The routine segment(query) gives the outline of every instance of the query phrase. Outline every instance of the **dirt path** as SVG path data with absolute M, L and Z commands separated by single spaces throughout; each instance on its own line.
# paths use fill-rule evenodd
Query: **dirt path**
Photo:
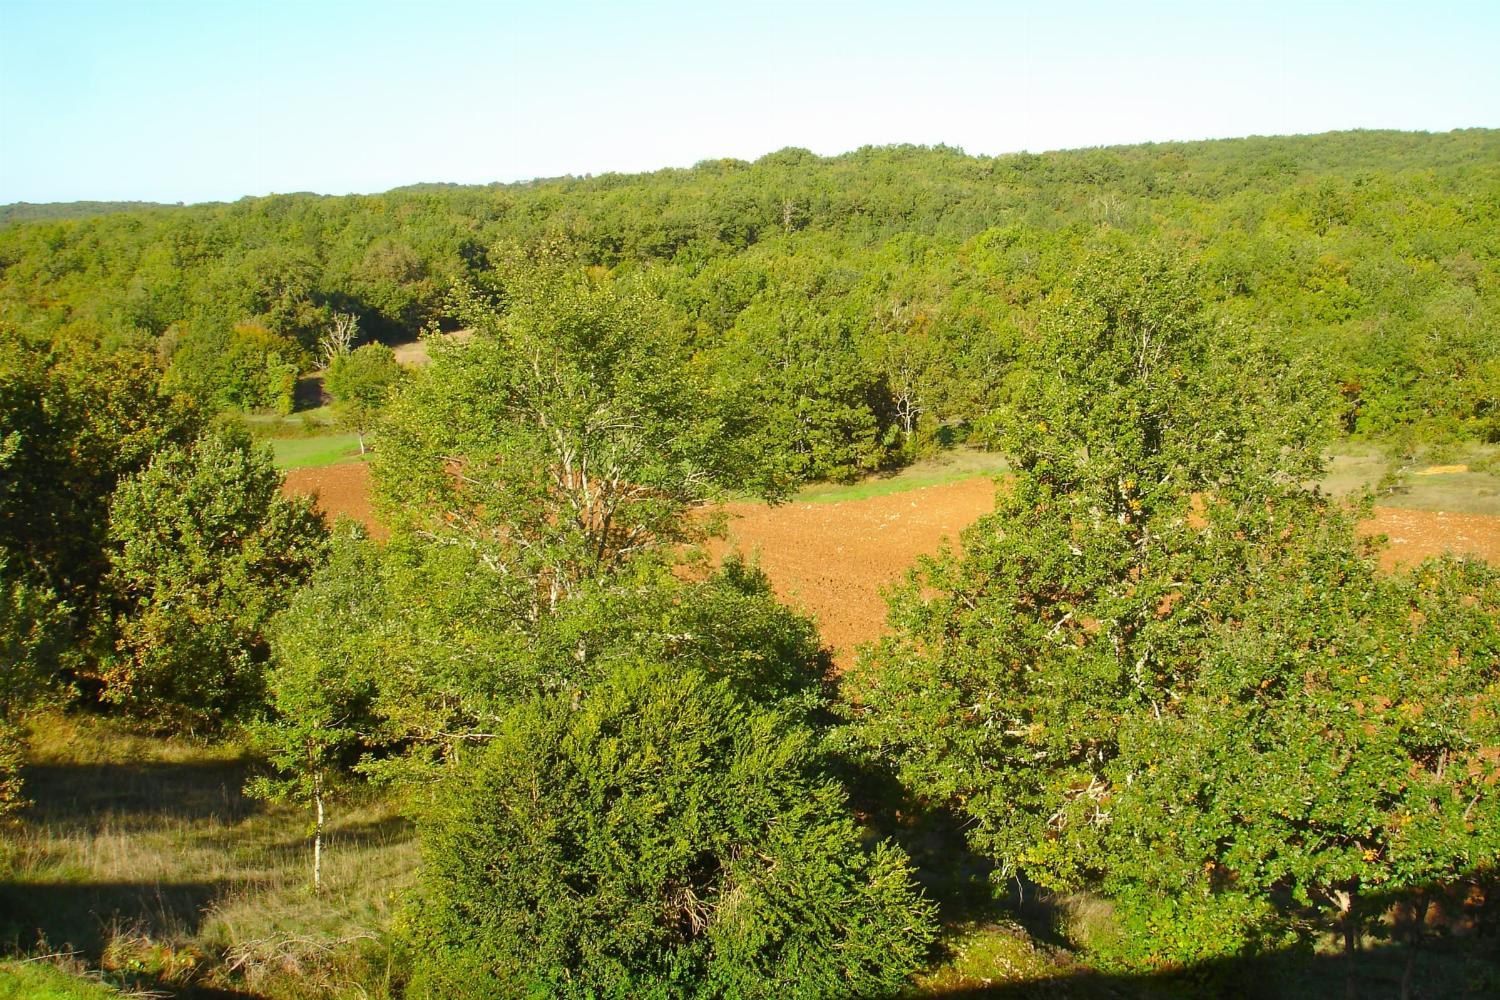
M 944 538 L 954 539 L 963 528 L 993 508 L 993 484 L 982 477 L 871 498 L 832 503 L 794 503 L 772 509 L 761 504 L 730 505 L 729 534 L 718 553 L 730 546 L 758 558 L 783 600 L 814 615 L 840 666 L 849 664 L 855 646 L 880 636 L 886 611 L 881 589 L 899 578 L 919 555 L 936 553 Z M 1366 533 L 1386 533 L 1392 542 L 1381 562 L 1388 569 L 1417 562 L 1447 549 L 1477 554 L 1500 566 L 1500 516 L 1432 512 L 1382 507 L 1360 529 Z M 377 537 L 385 532 L 374 522 L 369 503 L 369 468 L 361 462 L 288 472 L 287 491 L 318 494 L 325 511 L 348 513 L 370 525 Z

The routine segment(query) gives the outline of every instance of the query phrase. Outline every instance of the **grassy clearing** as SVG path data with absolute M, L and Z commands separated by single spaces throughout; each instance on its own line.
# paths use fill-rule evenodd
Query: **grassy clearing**
M 276 467 L 284 471 L 292 469 L 322 467 L 350 461 L 362 461 L 367 457 L 360 454 L 358 436 L 351 434 L 333 434 L 306 438 L 278 438 L 271 441 Z
M 1500 450 L 1492 446 L 1471 446 L 1457 453 L 1447 453 L 1413 461 L 1397 459 L 1373 449 L 1347 451 L 1330 457 L 1328 473 L 1320 485 L 1333 496 L 1346 496 L 1368 488 L 1376 489 L 1376 499 L 1381 505 L 1419 510 L 1491 515 L 1500 515 Z
M 1328 473 L 1319 485 L 1334 496 L 1346 496 L 1387 483 L 1377 494 L 1378 504 L 1420 510 L 1500 515 L 1500 448 L 1473 446 L 1459 454 L 1438 456 L 1443 460 L 1404 462 L 1372 449 L 1348 451 L 1330 456 Z M 1010 469 L 1003 455 L 961 447 L 915 463 L 896 472 L 878 474 L 852 484 L 813 484 L 793 497 L 796 502 L 813 503 L 857 500 L 954 482 L 970 478 L 1003 474 Z
M 124 986 L 184 992 L 231 987 L 279 997 L 334 995 L 333 984 L 354 981 L 352 969 L 372 970 L 369 953 L 383 946 L 398 903 L 415 870 L 416 851 L 410 827 L 386 802 L 372 796 L 336 807 L 325 859 L 325 892 L 315 896 L 309 889 L 308 817 L 303 810 L 251 801 L 240 792 L 255 763 L 238 747 L 146 738 L 96 719 L 48 716 L 35 720 L 26 794 L 34 801 L 8 839 L 0 893 L 0 948 L 9 956 L 63 952 Z
M 853 484 L 815 484 L 802 489 L 793 499 L 798 502 L 836 502 L 864 499 L 983 476 L 999 475 L 1009 469 L 1006 459 L 999 454 L 967 448 L 958 448 L 918 462 L 894 472 L 877 474 Z
M 326 435 L 335 427 L 336 420 L 331 406 L 321 406 L 285 415 L 270 413 L 243 414 L 240 418 L 254 435 L 265 438 L 299 437 Z

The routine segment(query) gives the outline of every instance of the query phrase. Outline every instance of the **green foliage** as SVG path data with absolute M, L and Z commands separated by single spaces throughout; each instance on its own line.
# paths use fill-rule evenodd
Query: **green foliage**
M 998 862 L 1001 876 L 1022 873 L 1050 888 L 1103 890 L 1162 934 L 1112 952 L 1118 961 L 1177 964 L 1249 947 L 1261 926 L 1225 916 L 1212 939 L 1190 931 L 1222 906 L 1249 914 L 1275 891 L 1292 891 L 1303 905 L 1348 911 L 1361 890 L 1399 893 L 1500 853 L 1485 816 L 1498 802 L 1483 781 L 1495 769 L 1479 749 L 1493 744 L 1491 704 L 1497 669 L 1493 574 L 1476 566 L 1430 567 L 1431 594 L 1376 576 L 1346 514 L 1298 484 L 1313 478 L 1319 404 L 1272 354 L 1241 347 L 1242 335 L 1216 328 L 1194 305 L 1190 276 L 1154 255 L 1110 252 L 1085 263 L 1021 350 L 1029 374 L 1016 398 L 1010 442 L 1019 474 L 999 492 L 996 511 L 963 533 L 963 556 L 930 559 L 892 599 L 893 636 L 872 652 L 853 693 L 867 747 L 896 766 L 917 793 L 966 813 L 971 843 Z M 1394 707 L 1415 704 L 1420 723 Z
M 403 373 L 390 348 L 377 344 L 367 344 L 347 354 L 335 357 L 329 365 L 324 383 L 326 390 L 333 399 L 335 412 L 339 423 L 359 436 L 362 454 L 364 450 L 364 436 L 370 431 Z
M 1098 968 L 1126 973 L 1198 971 L 1225 960 L 1296 943 L 1275 935 L 1276 915 L 1265 896 L 1223 891 L 1179 896 L 1127 896 L 1111 907 L 1106 923 L 1092 927 L 1082 941 Z
M 59 655 L 66 646 L 69 608 L 57 602 L 55 595 L 11 574 L 4 553 L 0 550 L 0 662 L 6 665 L 0 676 L 0 719 L 12 720 L 32 704 L 56 674 Z
M 374 466 L 377 501 L 398 525 L 437 534 L 457 532 L 488 545 L 488 556 L 505 575 L 530 582 L 537 608 L 550 608 L 585 580 L 613 572 L 640 554 L 698 539 L 703 527 L 688 512 L 750 476 L 755 465 L 723 416 L 722 407 L 682 342 L 665 329 L 657 310 L 640 291 L 600 280 L 547 257 L 535 260 L 516 253 L 500 271 L 505 312 L 498 312 L 475 294 L 466 296 L 465 313 L 476 330 L 472 343 L 437 348 L 432 363 L 409 380 L 392 404 Z
M 350 654 L 365 623 L 359 611 L 376 585 L 377 555 L 355 522 L 342 520 L 335 525 L 329 559 L 277 617 L 270 636 L 274 661 L 266 679 L 268 716 L 250 726 L 252 741 L 274 772 L 254 779 L 246 790 L 258 798 L 309 804 L 314 808 L 315 863 L 314 884 L 320 888 L 322 836 L 326 803 L 340 792 L 380 728 L 373 710 L 378 688 L 374 675 Z
M 699 581 L 683 581 L 654 561 L 636 565 L 628 575 L 587 584 L 547 616 L 531 618 L 531 597 L 468 546 L 422 544 L 399 538 L 384 547 L 340 533 L 331 560 L 290 603 L 272 631 L 277 663 L 270 674 L 272 747 L 285 736 L 289 752 L 306 750 L 332 787 L 348 768 L 387 779 L 407 779 L 440 768 L 493 729 L 516 703 L 548 692 L 582 692 L 614 665 L 650 655 L 728 683 L 742 696 L 807 715 L 822 711 L 827 660 L 812 622 L 777 603 L 764 577 L 731 560 L 722 571 Z M 326 711 L 343 719 L 333 734 L 303 727 L 302 718 Z M 292 706 L 304 698 L 328 698 L 328 704 L 301 712 Z M 290 756 L 282 774 L 297 780 L 304 768 Z
M 122 483 L 111 504 L 109 530 L 115 550 L 108 582 L 120 603 L 117 649 L 100 671 L 105 697 L 158 724 L 195 728 L 214 728 L 259 704 L 268 649 L 264 632 L 268 621 L 324 557 L 324 522 L 307 498 L 284 498 L 268 450 L 252 448 L 248 441 L 221 433 L 204 436 L 190 448 L 174 447 L 160 451 L 145 470 Z
M 22 772 L 26 762 L 26 746 L 23 730 L 8 719 L 0 717 L 0 825 L 29 803 L 24 794 L 24 780 Z M 0 862 L 8 862 L 6 855 L 0 853 Z
M 1197 291 L 1212 311 L 1234 318 L 1316 366 L 1348 433 L 1407 443 L 1496 438 L 1495 357 L 1500 356 L 1500 285 L 1496 270 L 1497 132 L 1467 130 L 1438 135 L 1380 132 L 1163 144 L 1001 157 L 970 157 L 946 148 L 868 147 L 836 158 L 784 151 L 752 163 L 708 160 L 691 169 L 485 187 L 423 186 L 370 197 L 280 196 L 221 205 L 153 209 L 71 221 L 17 223 L 0 229 L 0 298 L 7 320 L 32 343 L 153 344 L 169 355 L 175 339 L 191 352 L 175 368 L 196 396 L 215 405 L 273 406 L 264 363 L 255 378 L 217 366 L 236 325 L 250 323 L 308 350 L 336 308 L 389 344 L 412 338 L 433 323 L 450 330 L 464 321 L 445 294 L 454 280 L 481 285 L 490 279 L 495 247 L 563 242 L 585 263 L 623 274 L 650 270 L 707 367 L 777 376 L 755 389 L 767 420 L 795 433 L 786 468 L 837 476 L 897 459 L 940 433 L 962 437 L 1006 400 L 1014 342 L 1092 233 L 1110 232 L 1194 247 L 1206 262 Z M 845 384 L 825 390 L 807 368 Z M 785 373 L 761 364 L 770 356 L 793 366 Z
M 783 475 L 793 480 L 828 479 L 848 481 L 878 469 L 893 459 L 895 404 L 885 378 L 861 355 L 851 329 L 837 316 L 820 315 L 815 309 L 779 303 L 774 306 L 752 305 L 739 315 L 723 350 L 728 379 L 754 400 L 756 451 L 783 466 Z
M 256 323 L 240 323 L 227 330 L 204 326 L 194 326 L 169 341 L 172 347 L 171 362 L 163 384 L 193 397 L 209 410 L 232 409 L 246 411 L 268 409 L 284 414 L 292 411 L 297 376 L 305 364 L 305 354 L 295 341 Z
M 750 707 L 723 685 L 655 666 L 622 666 L 581 698 L 551 697 L 514 711 L 476 760 L 446 782 L 426 822 L 423 897 L 414 919 L 417 977 L 412 992 L 416 996 L 876 996 L 894 993 L 921 961 L 934 935 L 929 906 L 922 900 L 900 851 L 888 845 L 864 848 L 838 787 L 807 772 L 811 734 L 774 713 Z
M 20 723 L 21 714 L 34 707 L 57 673 L 59 654 L 66 648 L 68 609 L 58 604 L 53 595 L 7 573 L 4 551 L 0 549 L 0 820 L 24 806 L 22 769 L 26 752 L 25 729 Z
M 156 450 L 191 439 L 199 424 L 183 400 L 162 394 L 157 388 L 158 372 L 150 359 L 132 352 L 67 354 L 54 358 L 13 343 L 0 347 L 0 556 L 4 557 L 5 573 L 49 591 L 72 608 L 79 624 L 91 614 L 106 565 L 105 523 L 108 501 L 120 479 L 143 468 Z

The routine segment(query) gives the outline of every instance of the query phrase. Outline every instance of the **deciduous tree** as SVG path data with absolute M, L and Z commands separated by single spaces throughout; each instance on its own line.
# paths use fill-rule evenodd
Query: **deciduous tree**
M 119 602 L 117 651 L 101 670 L 106 698 L 162 726 L 213 729 L 257 706 L 263 691 L 263 672 L 268 653 L 265 625 L 325 556 L 325 525 L 309 498 L 285 498 L 268 450 L 225 433 L 203 436 L 191 447 L 172 447 L 158 453 L 145 470 L 122 483 L 111 502 L 109 529 L 114 550 L 108 583 Z

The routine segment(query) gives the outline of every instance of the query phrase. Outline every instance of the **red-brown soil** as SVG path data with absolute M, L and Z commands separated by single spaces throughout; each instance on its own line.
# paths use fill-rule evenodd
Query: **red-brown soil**
M 1500 567 L 1500 516 L 1426 511 L 1384 507 L 1376 507 L 1373 518 L 1360 526 L 1363 534 L 1384 533 L 1391 543 L 1382 554 L 1381 563 L 1386 570 L 1413 564 L 1446 551 L 1477 555 Z
M 962 528 L 993 508 L 993 481 L 983 477 L 876 497 L 835 503 L 794 503 L 774 508 L 759 504 L 731 504 L 727 540 L 714 548 L 720 554 L 729 546 L 757 557 L 783 600 L 814 615 L 840 666 L 849 664 L 856 645 L 875 639 L 883 632 L 885 609 L 881 589 L 898 579 L 919 555 L 935 553 L 945 537 L 954 541 Z M 1389 570 L 1447 550 L 1476 554 L 1500 566 L 1500 517 L 1381 508 L 1362 527 L 1363 532 L 1388 534 L 1391 543 L 1381 562 Z M 377 536 L 384 534 L 369 506 L 369 468 L 361 462 L 287 472 L 286 491 L 317 494 L 321 508 L 330 513 L 347 513 L 368 524 Z
M 330 518 L 339 514 L 345 514 L 365 524 L 375 538 L 383 538 L 389 533 L 375 516 L 370 501 L 370 468 L 365 462 L 345 462 L 329 466 L 289 470 L 284 475 L 284 493 L 313 495 L 317 499 L 318 505 Z
M 774 508 L 761 504 L 730 505 L 727 544 L 748 556 L 756 556 L 782 600 L 813 615 L 840 668 L 849 665 L 856 645 L 873 640 L 883 633 L 886 607 L 881 589 L 899 580 L 919 556 L 936 553 L 945 538 L 956 542 L 959 531 L 993 508 L 995 485 L 988 477 L 979 478 L 844 502 L 794 503 Z

